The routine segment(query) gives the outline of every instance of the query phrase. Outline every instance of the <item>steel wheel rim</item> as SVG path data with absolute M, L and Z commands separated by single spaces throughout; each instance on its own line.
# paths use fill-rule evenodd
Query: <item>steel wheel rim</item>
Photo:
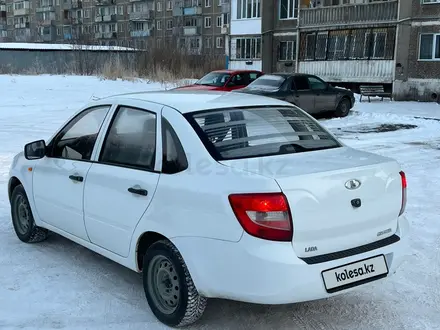
M 164 256 L 160 255 L 152 258 L 149 264 L 147 274 L 148 286 L 148 290 L 155 306 L 164 314 L 171 314 L 175 312 L 180 302 L 180 287 L 178 279 L 178 275 L 172 262 Z
M 348 112 L 349 108 L 347 102 L 342 102 L 341 105 L 342 114 L 343 112 L 344 114 Z
M 16 220 L 17 230 L 18 230 L 20 234 L 25 235 L 27 234 L 31 224 L 31 218 L 29 206 L 25 198 L 21 195 L 19 195 L 16 199 Z

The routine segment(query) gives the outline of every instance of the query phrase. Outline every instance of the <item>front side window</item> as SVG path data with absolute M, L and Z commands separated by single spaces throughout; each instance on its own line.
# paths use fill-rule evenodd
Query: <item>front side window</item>
M 315 77 L 308 77 L 308 79 L 309 85 L 312 90 L 326 90 L 327 88 L 327 84 L 321 80 Z
M 156 154 L 156 114 L 144 110 L 126 107 L 120 107 L 110 127 L 103 145 L 99 161 L 106 164 L 124 166 L 150 171 L 154 170 Z
M 105 105 L 107 106 L 100 106 L 87 109 L 73 119 L 66 126 L 54 140 L 52 145 L 52 149 L 50 153 L 50 157 L 78 160 L 90 160 L 96 140 L 104 120 L 111 106 Z
M 340 147 L 340 143 L 329 134 L 324 128 L 298 108 L 294 107 L 267 107 L 261 108 L 234 109 L 234 108 L 191 113 L 185 115 L 194 128 L 209 152 L 217 160 L 237 159 L 305 152 Z

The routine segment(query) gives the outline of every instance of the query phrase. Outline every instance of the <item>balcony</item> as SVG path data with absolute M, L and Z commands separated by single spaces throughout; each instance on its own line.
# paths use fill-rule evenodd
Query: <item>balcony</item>
M 56 39 L 56 35 L 54 34 L 44 34 L 40 36 L 42 41 L 47 42 L 55 41 Z
M 131 20 L 136 21 L 136 20 L 140 21 L 144 21 L 152 19 L 154 16 L 154 14 L 152 10 L 147 10 L 149 11 L 137 12 L 131 12 L 129 15 L 129 20 Z
M 343 25 L 359 23 L 368 23 L 389 22 L 396 21 L 398 16 L 398 0 L 391 0 L 393 1 L 376 2 L 361 4 L 311 8 L 301 8 L 300 12 L 299 25 L 301 27 L 316 27 L 330 25 Z
M 221 34 L 228 34 L 230 33 L 230 29 L 229 24 L 223 24 L 221 28 Z
M 72 18 L 72 24 L 75 25 L 82 24 L 83 22 L 82 18 Z
M 46 12 L 55 12 L 55 6 L 49 5 L 51 6 L 47 6 L 37 7 L 36 10 L 37 13 Z
M 24 8 L 20 9 L 14 9 L 14 16 L 22 16 L 29 15 L 30 13 L 30 9 L 28 8 Z
M 183 10 L 183 14 L 184 16 L 188 16 L 201 15 L 202 13 L 202 7 L 200 6 L 196 6 L 192 7 L 184 7 Z
M 231 8 L 230 0 L 222 0 L 221 6 L 222 10 L 222 13 L 229 13 Z
M 97 32 L 99 33 L 95 33 L 95 39 L 108 39 L 117 38 L 117 33 L 115 32 Z
M 71 4 L 71 8 L 74 9 L 81 9 L 83 6 L 83 4 L 81 0 L 72 0 Z
M 150 36 L 150 30 L 138 30 L 136 31 L 132 31 L 130 32 L 130 36 L 134 38 L 139 37 L 146 37 Z
M 116 4 L 116 0 L 97 0 L 96 5 L 97 6 L 108 6 Z
M 29 29 L 30 25 L 30 23 L 29 22 L 25 22 L 23 23 L 18 23 L 14 24 L 14 28 L 17 29 Z
M 183 36 L 191 36 L 200 35 L 201 28 L 197 26 L 186 26 L 184 27 L 183 28 Z
M 111 15 L 97 16 L 95 16 L 95 20 L 93 20 L 97 23 L 106 22 L 116 22 L 117 20 L 117 15 L 115 14 Z
M 55 20 L 53 19 L 47 19 L 43 20 L 40 20 L 41 27 L 42 26 L 50 26 L 55 25 Z

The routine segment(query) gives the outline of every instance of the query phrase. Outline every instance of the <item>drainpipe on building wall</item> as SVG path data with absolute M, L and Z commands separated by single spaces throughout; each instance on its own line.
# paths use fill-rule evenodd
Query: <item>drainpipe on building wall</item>
M 395 43 L 394 48 L 395 46 L 394 53 L 394 65 L 393 69 L 392 86 L 392 99 L 394 99 L 395 93 L 395 87 L 397 63 L 397 54 L 399 38 L 400 27 L 400 23 L 397 23 L 396 30 Z M 398 1 L 398 11 L 397 20 L 398 22 L 400 21 L 401 13 L 400 14 L 401 6 L 401 1 Z
M 298 3 L 297 22 L 297 32 L 296 49 L 296 53 L 295 68 L 295 72 L 298 73 L 299 63 L 299 54 L 300 36 L 300 4 Z
M 230 49 L 231 45 L 230 44 L 230 39 L 228 34 L 226 34 L 225 37 L 225 46 L 226 44 L 225 51 L 225 69 L 229 69 L 229 65 Z

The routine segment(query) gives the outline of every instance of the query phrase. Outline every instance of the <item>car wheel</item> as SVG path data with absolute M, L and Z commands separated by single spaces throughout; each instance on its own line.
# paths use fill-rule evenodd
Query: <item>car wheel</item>
M 344 98 L 339 103 L 336 109 L 335 115 L 338 117 L 346 117 L 349 113 L 350 109 L 350 105 L 351 105 L 349 100 Z
M 12 191 L 11 202 L 11 211 L 12 221 L 15 232 L 17 236 L 22 242 L 29 243 L 35 243 L 43 241 L 48 237 L 49 231 L 46 229 L 36 226 L 30 205 L 25 191 L 23 185 L 19 185 Z
M 167 325 L 173 327 L 182 327 L 196 322 L 203 314 L 207 304 L 207 298 L 200 296 L 193 282 L 187 267 L 180 253 L 172 243 L 166 240 L 162 240 L 153 244 L 147 251 L 144 257 L 143 264 L 143 282 L 145 294 L 151 310 L 158 320 Z

